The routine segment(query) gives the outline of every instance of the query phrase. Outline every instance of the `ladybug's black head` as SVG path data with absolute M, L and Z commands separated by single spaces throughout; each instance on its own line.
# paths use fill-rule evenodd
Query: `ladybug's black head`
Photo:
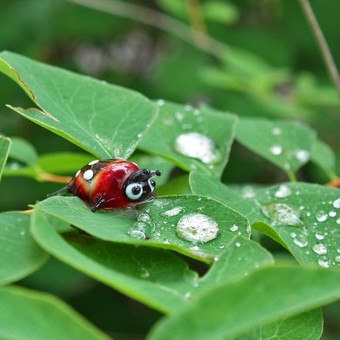
M 140 169 L 135 172 L 128 177 L 124 185 L 124 192 L 127 198 L 132 201 L 139 202 L 144 201 L 150 198 L 153 192 L 156 185 L 155 181 L 151 178 L 154 176 L 161 176 L 161 172 L 158 170 Z

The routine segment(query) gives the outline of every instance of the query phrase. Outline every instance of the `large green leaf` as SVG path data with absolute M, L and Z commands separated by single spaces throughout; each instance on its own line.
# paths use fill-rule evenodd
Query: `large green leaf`
M 108 337 L 67 305 L 60 300 L 50 295 L 36 292 L 17 287 L 0 287 L 0 337 L 3 339 L 44 339 L 55 340 L 60 339 L 66 336 L 69 339 L 75 340 L 110 339 Z
M 6 212 L 0 214 L 0 285 L 18 280 L 28 275 L 42 266 L 49 256 L 38 246 L 29 233 L 30 216 L 28 214 L 17 212 Z
M 230 148 L 234 138 L 236 122 L 236 116 L 226 113 L 222 113 L 218 111 L 205 107 L 198 109 L 190 107 L 162 101 L 158 101 L 160 108 L 160 114 L 155 122 L 140 144 L 140 148 L 149 152 L 160 155 L 171 160 L 187 171 L 198 167 L 219 177 L 221 174 L 228 160 Z
M 216 257 L 213 265 L 206 275 L 201 278 L 195 272 L 191 271 L 183 260 L 172 253 L 164 250 L 133 246 L 92 239 L 73 233 L 58 234 L 57 230 L 65 224 L 61 221 L 44 214 L 38 206 L 34 213 L 31 226 L 32 232 L 36 240 L 46 251 L 75 268 L 131 297 L 165 313 L 175 313 L 179 309 L 192 301 L 209 287 L 241 277 L 273 262 L 271 255 L 256 243 L 235 235 L 222 249 L 220 257 Z
M 297 122 L 277 120 L 275 121 L 259 118 L 242 118 L 239 122 L 236 136 L 239 142 L 251 150 L 260 155 L 277 166 L 288 174 L 292 178 L 294 178 L 294 173 L 302 166 L 310 160 L 313 145 L 316 139 L 314 131 L 304 124 Z
M 2 173 L 7 159 L 10 147 L 10 139 L 2 136 L 0 136 L 0 181 L 1 179 Z
M 291 340 L 292 338 L 296 339 L 313 340 L 319 340 L 322 334 L 323 328 L 323 321 L 322 314 L 320 309 L 309 311 L 295 316 L 281 319 L 277 321 L 262 325 L 251 330 L 251 331 L 236 337 L 232 340 L 247 340 L 270 339 Z
M 154 246 L 174 250 L 203 261 L 210 262 L 223 251 L 224 246 L 237 235 L 249 236 L 249 225 L 247 219 L 235 211 L 212 199 L 193 195 L 187 196 L 172 196 L 156 199 L 150 203 L 140 205 L 137 210 L 114 211 L 99 211 L 93 214 L 87 205 L 75 197 L 52 197 L 39 203 L 38 207 L 44 212 L 80 229 L 87 233 L 103 240 L 139 245 Z M 189 223 L 194 226 L 186 227 Z M 185 234 L 186 229 L 190 235 Z
M 10 107 L 20 114 L 38 124 L 60 135 L 96 156 L 100 158 L 127 157 L 131 154 L 153 120 L 157 112 L 157 106 L 138 93 L 54 67 L 42 64 L 9 52 L 1 52 L 0 57 L 0 71 L 8 76 L 18 83 L 38 107 L 26 109 Z
M 230 283 L 222 284 L 208 291 L 200 296 L 189 306 L 170 317 L 162 319 L 153 330 L 150 339 L 217 339 L 241 335 L 255 327 L 304 312 L 329 303 L 340 298 L 340 288 L 339 284 L 340 272 L 328 269 L 279 266 L 260 269 L 242 279 Z
M 185 262 L 179 257 L 169 252 L 162 250 L 90 239 L 76 234 L 67 234 L 63 237 L 57 233 L 56 227 L 63 226 L 63 222 L 44 215 L 38 207 L 32 217 L 31 230 L 36 241 L 47 251 L 62 261 L 131 297 L 146 304 L 151 307 L 166 313 L 175 312 L 178 307 L 186 303 L 190 297 L 190 291 L 195 287 L 197 280 L 197 274 L 190 270 Z
M 340 190 L 338 189 L 311 184 L 303 183 L 288 183 L 275 186 L 262 191 L 258 192 L 256 198 L 266 219 L 266 223 L 255 223 L 253 227 L 282 243 L 294 256 L 301 264 L 315 264 L 323 267 L 340 266 Z

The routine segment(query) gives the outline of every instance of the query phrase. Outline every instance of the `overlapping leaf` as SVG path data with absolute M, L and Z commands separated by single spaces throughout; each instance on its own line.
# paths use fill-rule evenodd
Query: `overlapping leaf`
M 90 340 L 95 339 L 102 340 L 110 338 L 98 329 L 60 300 L 50 295 L 36 292 L 17 287 L 9 287 L 0 287 L 0 338 L 5 339 L 59 339 L 65 337 L 65 330 L 69 339 Z
M 47 260 L 48 256 L 36 243 L 31 236 L 29 232 L 29 224 L 30 218 L 28 214 L 17 212 L 6 212 L 0 214 L 0 285 L 18 280 L 28 275 L 39 268 Z
M 186 170 L 190 170 L 198 167 L 219 177 L 221 174 L 227 162 L 230 150 L 234 137 L 237 118 L 233 115 L 221 112 L 205 107 L 198 109 L 168 102 L 158 101 L 160 108 L 159 116 L 140 144 L 140 148 L 149 152 L 160 155 L 171 160 Z
M 2 136 L 0 136 L 0 181 L 1 179 L 2 173 L 8 156 L 10 145 L 10 139 Z

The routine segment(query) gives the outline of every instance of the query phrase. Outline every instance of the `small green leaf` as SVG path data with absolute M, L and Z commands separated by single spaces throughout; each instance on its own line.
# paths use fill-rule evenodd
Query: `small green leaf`
M 31 108 L 27 109 L 10 107 L 28 119 L 42 126 L 63 137 L 96 156 L 103 159 L 118 157 L 127 158 L 131 155 L 138 143 L 157 114 L 157 106 L 138 93 L 54 67 L 42 64 L 9 52 L 1 52 L 0 57 L 0 70 L 19 84 L 39 108 Z
M 7 160 L 11 143 L 10 139 L 2 136 L 0 134 L 0 181 L 1 179 L 2 173 Z
M 326 174 L 331 178 L 329 179 L 334 179 L 338 176 L 335 175 L 335 164 L 336 160 L 335 155 L 332 149 L 325 143 L 319 140 L 313 145 L 313 147 L 311 157 L 311 161 L 317 165 L 322 169 L 324 170 Z
M 230 114 L 224 113 L 205 107 L 198 109 L 186 106 L 160 101 L 158 103 L 160 107 L 160 112 L 159 116 L 140 144 L 141 149 L 151 153 L 157 154 L 174 162 L 179 166 L 186 170 L 191 170 L 196 168 L 200 168 L 213 174 L 219 178 L 228 160 L 230 148 L 233 141 L 235 132 L 236 116 Z
M 30 216 L 28 214 L 17 212 L 5 212 L 0 214 L 0 285 L 6 284 L 20 279 L 32 273 L 44 264 L 48 257 L 48 255 L 38 246 L 29 233 Z
M 107 336 L 67 305 L 57 298 L 47 294 L 40 293 L 17 287 L 0 287 L 0 337 L 4 339 L 60 339 L 65 337 L 65 330 L 67 333 L 67 338 L 76 340 L 109 339 Z
M 285 121 L 278 120 L 274 121 L 256 118 L 242 118 L 239 123 L 237 130 L 237 140 L 246 147 L 263 157 L 274 164 L 287 173 L 290 178 L 294 178 L 296 171 L 310 160 L 313 145 L 316 139 L 315 132 L 305 125 L 299 122 Z
M 340 190 L 338 189 L 311 184 L 303 183 L 288 183 L 272 187 L 264 190 L 257 193 L 257 202 L 262 206 L 262 210 L 266 217 L 266 223 L 255 223 L 253 227 L 273 238 L 285 246 L 301 264 L 315 264 L 323 267 L 340 266 L 340 220 L 339 216 L 340 206 Z
M 208 291 L 196 299 L 192 304 L 170 317 L 162 319 L 154 328 L 149 339 L 217 339 L 241 335 L 260 325 L 298 314 L 340 299 L 339 272 L 328 269 L 295 267 L 281 266 L 283 267 L 270 267 L 261 269 L 244 278 L 230 283 L 222 284 Z
M 213 258 L 221 253 L 225 245 L 237 235 L 249 236 L 249 227 L 247 219 L 235 211 L 214 200 L 198 196 L 190 195 L 188 196 L 172 196 L 155 199 L 152 203 L 140 205 L 137 211 L 127 211 L 121 212 L 117 210 L 92 213 L 88 206 L 76 197 L 52 197 L 39 203 L 38 206 L 41 210 L 102 240 L 157 247 L 174 250 L 202 261 L 211 262 Z M 189 231 L 192 242 L 182 235 L 187 230 L 186 225 L 193 224 L 193 228 L 189 227 Z M 215 233 L 211 235 L 211 226 Z

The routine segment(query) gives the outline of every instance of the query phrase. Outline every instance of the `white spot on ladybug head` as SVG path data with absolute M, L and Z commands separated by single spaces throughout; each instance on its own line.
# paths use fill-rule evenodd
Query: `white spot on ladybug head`
M 74 177 L 76 177 L 80 174 L 81 170 L 78 170 L 75 175 Z
M 88 181 L 92 179 L 94 175 L 94 174 L 93 170 L 89 169 L 87 170 L 83 173 L 83 177 L 85 181 L 86 180 Z
M 90 166 L 95 164 L 99 162 L 99 160 L 94 160 L 88 163 L 89 166 L 90 164 Z

